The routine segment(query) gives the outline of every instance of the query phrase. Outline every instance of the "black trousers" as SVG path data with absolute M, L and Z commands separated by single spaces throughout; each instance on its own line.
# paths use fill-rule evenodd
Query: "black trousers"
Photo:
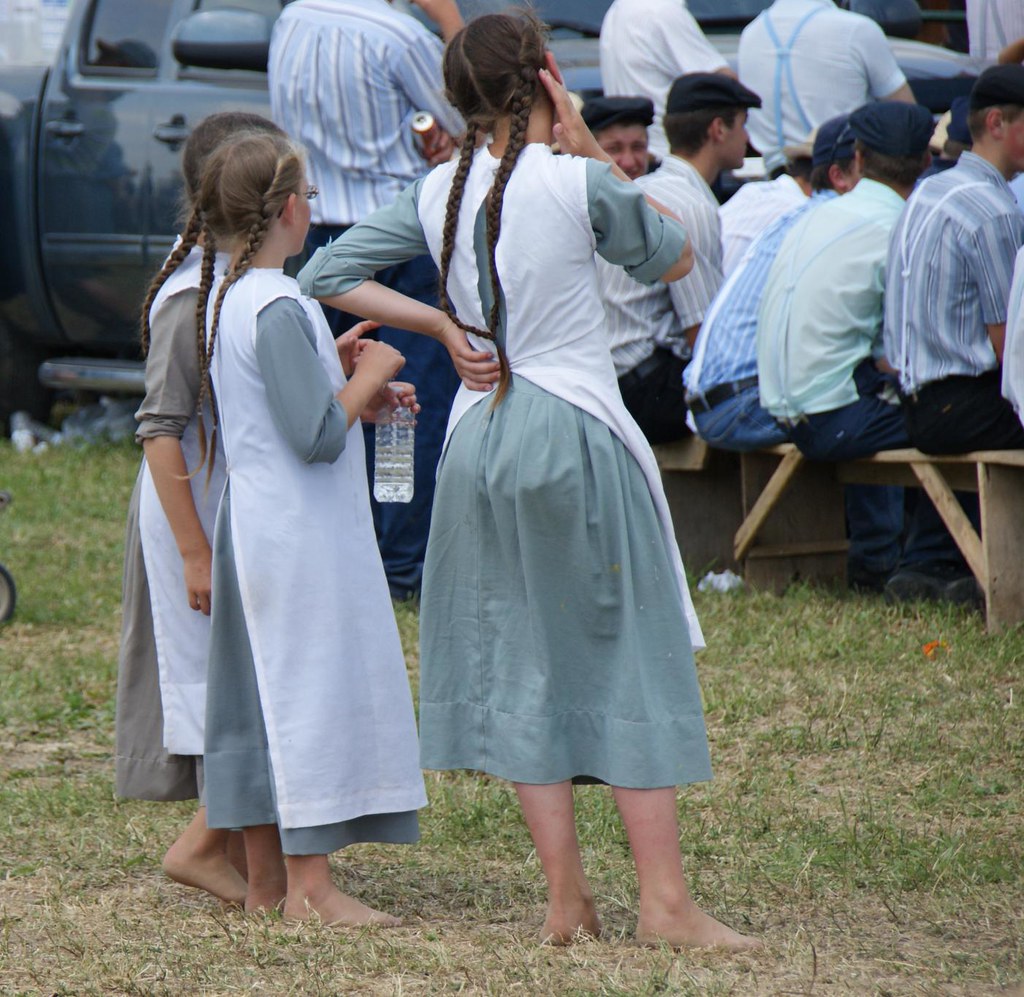
M 681 376 L 687 363 L 668 349 L 657 346 L 652 356 L 618 379 L 620 391 L 625 405 L 651 444 L 664 443 L 683 438 L 691 433 L 686 423 L 685 393 Z
M 987 449 L 1024 449 L 1024 428 L 1012 406 L 1001 394 L 1001 368 L 976 376 L 953 376 L 921 386 L 915 395 L 902 398 L 902 409 L 908 435 L 913 446 L 927 454 L 954 454 Z

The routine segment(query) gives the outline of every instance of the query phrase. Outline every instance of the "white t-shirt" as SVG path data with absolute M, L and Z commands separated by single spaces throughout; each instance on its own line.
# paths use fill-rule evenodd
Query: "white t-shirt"
M 774 180 L 743 184 L 729 200 L 719 208 L 723 257 L 723 270 L 726 277 L 734 270 L 753 241 L 778 218 L 805 203 L 806 196 L 795 180 L 786 173 Z
M 602 22 L 600 38 L 600 68 L 604 92 L 608 96 L 645 96 L 651 99 L 655 108 L 654 122 L 648 131 L 650 151 L 661 159 L 670 153 L 662 124 L 665 102 L 672 83 L 678 76 L 692 72 L 712 72 L 727 66 L 726 60 L 705 37 L 683 0 L 614 0 Z
M 872 99 L 887 98 L 907 82 L 879 25 L 867 17 L 836 8 L 830 0 L 775 0 L 771 7 L 742 30 L 738 52 L 739 77 L 742 83 L 762 97 L 762 109 L 751 109 L 747 125 L 752 144 L 762 153 L 769 171 L 783 162 L 782 147 L 803 142 L 811 129 L 837 115 L 850 112 Z M 777 50 L 769 24 L 783 49 L 791 46 L 788 72 L 777 73 Z M 777 134 L 781 123 L 782 142 Z M 794 42 L 794 32 L 802 24 Z
M 1024 37 L 1024 4 L 1019 0 L 967 0 L 966 13 L 970 56 L 991 61 L 996 60 L 1001 50 L 1012 42 Z

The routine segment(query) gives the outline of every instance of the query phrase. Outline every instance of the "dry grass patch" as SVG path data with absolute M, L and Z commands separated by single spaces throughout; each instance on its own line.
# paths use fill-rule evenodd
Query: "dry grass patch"
M 681 843 L 693 890 L 711 911 L 767 940 L 766 952 L 740 957 L 641 949 L 631 943 L 637 900 L 627 844 L 607 791 L 593 786 L 577 792 L 581 840 L 606 929 L 605 939 L 558 951 L 533 944 L 543 911 L 543 883 L 511 790 L 502 782 L 466 774 L 429 774 L 422 844 L 411 848 L 357 847 L 340 854 L 334 864 L 341 882 L 368 902 L 402 913 L 407 925 L 395 931 L 341 931 L 230 912 L 164 879 L 158 870 L 162 853 L 191 815 L 191 807 L 114 800 L 111 755 L 123 512 L 138 460 L 129 447 L 17 456 L 0 442 L 3 486 L 15 493 L 15 504 L 0 523 L 0 555 L 19 581 L 19 618 L 0 635 L 0 994 L 375 994 L 1008 995 L 1024 980 L 1024 845 L 1021 841 L 1024 750 L 1020 713 L 1024 632 L 988 638 L 977 617 L 937 609 L 893 610 L 879 602 L 795 588 L 782 599 L 756 595 L 697 597 L 710 647 L 699 658 L 717 779 L 680 792 Z M 398 615 L 412 681 L 417 679 L 415 606 L 402 606 Z

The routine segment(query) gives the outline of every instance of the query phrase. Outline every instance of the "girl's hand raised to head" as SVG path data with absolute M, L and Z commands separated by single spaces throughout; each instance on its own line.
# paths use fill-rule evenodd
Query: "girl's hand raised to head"
M 608 161 L 609 157 L 598 144 L 569 95 L 554 57 L 551 52 L 546 52 L 547 67 L 540 69 L 538 75 L 550 98 L 554 108 L 555 122 L 553 130 L 553 136 L 562 152 L 592 158 Z
M 358 356 L 365 344 L 359 338 L 365 334 L 380 327 L 380 323 L 367 320 L 358 323 L 334 340 L 344 372 L 347 378 L 352 376 Z
M 477 351 L 470 343 L 465 332 L 449 320 L 446 326 L 442 340 L 448 351 L 457 372 L 463 383 L 468 389 L 478 391 L 491 391 L 499 378 L 500 366 L 496 356 L 488 352 Z

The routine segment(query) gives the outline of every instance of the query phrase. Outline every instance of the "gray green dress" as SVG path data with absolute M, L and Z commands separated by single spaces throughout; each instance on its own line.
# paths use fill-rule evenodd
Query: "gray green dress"
M 130 501 L 126 526 L 122 605 L 122 628 L 118 664 L 115 724 L 115 790 L 118 796 L 148 800 L 172 801 L 198 798 L 202 788 L 202 757 L 171 754 L 164 747 L 164 732 L 159 670 L 150 595 L 139 526 L 140 471 Z M 188 288 L 167 299 L 160 326 L 165 334 L 153 337 L 146 363 L 146 394 L 136 416 L 138 420 L 137 441 L 164 436 L 180 439 L 195 410 L 201 381 L 195 339 L 196 288 Z
M 558 361 L 571 381 L 574 356 L 615 384 L 593 269 L 593 251 L 651 282 L 678 258 L 684 243 L 681 227 L 663 224 L 635 187 L 613 180 L 604 166 L 587 164 L 585 193 L 573 185 L 572 169 L 525 152 L 506 189 L 498 257 L 504 295 L 500 336 L 512 359 L 512 386 L 500 405 L 480 401 L 463 412 L 442 455 L 425 566 L 421 611 L 420 734 L 423 767 L 476 769 L 518 782 L 600 781 L 623 787 L 654 788 L 708 779 L 710 767 L 701 700 L 683 600 L 647 478 L 630 450 L 606 422 L 518 373 L 516 356 L 563 334 L 566 340 Z M 305 292 L 321 297 L 351 289 L 379 268 L 429 248 L 437 258 L 440 192 L 413 185 L 396 205 L 371 217 L 316 254 L 298 278 Z M 482 204 L 472 232 L 458 231 L 457 240 L 472 238 L 476 279 L 463 267 L 458 296 L 466 303 L 465 321 L 478 322 L 491 308 Z M 565 295 L 550 305 L 570 326 L 592 331 L 570 336 L 557 327 L 516 327 L 518 305 L 532 293 Z M 554 218 L 552 239 L 540 227 Z
M 231 538 L 231 474 L 219 508 L 213 548 L 215 600 L 207 688 L 205 768 L 209 826 L 235 828 L 278 823 L 278 810 L 266 730 Z M 299 458 L 309 463 L 335 461 L 344 449 L 348 429 L 346 413 L 333 396 L 316 353 L 316 337 L 307 317 L 294 298 L 280 298 L 264 308 L 258 315 L 255 348 L 273 420 Z M 287 855 L 322 855 L 359 842 L 414 843 L 419 839 L 417 810 L 398 813 L 371 814 L 345 821 L 305 828 L 280 828 L 282 847 Z M 325 741 L 332 732 L 323 731 Z

